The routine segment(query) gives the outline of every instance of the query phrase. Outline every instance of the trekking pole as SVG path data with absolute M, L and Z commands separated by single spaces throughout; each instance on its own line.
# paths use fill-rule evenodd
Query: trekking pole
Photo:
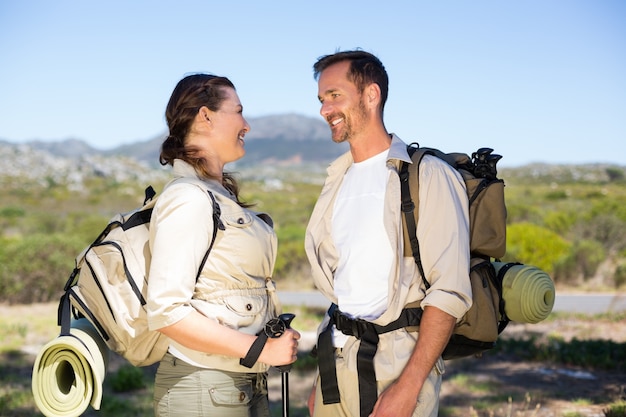
M 291 364 L 276 367 L 281 372 L 282 392 L 282 417 L 289 417 L 289 385 L 288 380 L 289 372 L 291 368 Z M 295 318 L 295 314 L 289 313 L 283 313 L 278 318 L 278 324 L 279 328 L 267 329 L 271 331 L 266 331 L 267 334 L 272 334 L 272 337 L 276 338 L 281 336 L 285 330 L 290 328 L 291 321 Z

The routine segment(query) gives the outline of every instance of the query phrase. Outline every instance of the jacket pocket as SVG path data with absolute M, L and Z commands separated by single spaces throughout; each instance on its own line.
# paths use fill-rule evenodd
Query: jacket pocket
M 232 313 L 232 318 L 237 324 L 233 323 L 239 328 L 251 326 L 259 320 L 262 321 L 265 317 L 265 313 L 267 310 L 267 296 L 265 295 L 251 295 L 229 296 L 224 299 L 226 308 Z
M 237 211 L 222 213 L 221 217 L 224 222 L 230 227 L 236 227 L 241 228 L 248 227 L 252 224 L 253 220 L 252 215 L 246 211 L 240 210 L 242 211 Z
M 192 299 L 192 305 L 199 311 L 206 316 L 217 320 L 221 324 L 248 334 L 255 334 L 262 330 L 265 324 L 273 315 L 269 308 L 267 292 L 263 287 L 259 289 L 237 290 L 230 290 L 225 294 L 215 294 L 209 299 Z

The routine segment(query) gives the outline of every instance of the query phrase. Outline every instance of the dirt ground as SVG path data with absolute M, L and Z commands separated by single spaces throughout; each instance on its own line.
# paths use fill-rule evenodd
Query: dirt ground
M 447 361 L 442 390 L 439 416 L 444 417 L 527 417 L 604 417 L 603 410 L 618 401 L 626 401 L 626 372 L 617 370 L 584 369 L 558 364 L 522 360 L 506 352 L 497 354 L 490 352 L 481 357 Z M 626 343 L 626 321 L 587 319 L 583 317 L 553 320 L 531 325 L 509 324 L 502 337 L 510 337 L 534 335 L 538 337 L 558 335 L 567 341 L 575 337 L 580 340 L 606 339 L 621 343 Z M 307 417 L 306 402 L 313 380 L 314 371 L 293 370 L 289 376 L 291 417 Z M 54 316 L 54 305 L 38 305 L 9 307 L 0 305 L 0 315 L 18 317 Z M 278 371 L 271 371 L 269 381 L 272 416 L 281 416 L 281 379 Z M 34 331 L 21 346 L 22 352 L 33 358 L 39 347 L 55 335 Z M 313 347 L 315 336 L 313 332 L 303 332 L 300 347 L 303 356 Z M 116 365 L 111 362 L 110 373 Z M 46 330 L 52 327 L 44 323 Z

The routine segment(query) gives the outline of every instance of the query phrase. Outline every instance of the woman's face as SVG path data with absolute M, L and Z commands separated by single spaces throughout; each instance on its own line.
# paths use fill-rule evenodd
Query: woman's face
M 244 142 L 244 137 L 246 133 L 250 131 L 250 126 L 243 116 L 243 107 L 237 94 L 233 88 L 225 87 L 223 89 L 226 97 L 217 111 L 208 111 L 208 121 L 210 128 L 209 139 L 207 145 L 207 151 L 212 155 L 217 158 L 224 164 L 238 160 L 245 155 Z

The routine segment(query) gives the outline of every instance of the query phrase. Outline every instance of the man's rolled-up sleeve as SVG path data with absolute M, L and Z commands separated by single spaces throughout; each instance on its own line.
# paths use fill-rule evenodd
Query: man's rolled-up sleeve
M 431 285 L 421 303 L 422 307 L 433 306 L 459 319 L 463 316 L 472 304 L 472 292 L 469 278 L 470 260 L 469 237 L 469 204 L 464 182 L 459 173 L 443 161 L 433 156 L 426 155 L 420 164 L 419 193 L 419 220 L 417 230 L 422 263 L 427 280 Z

